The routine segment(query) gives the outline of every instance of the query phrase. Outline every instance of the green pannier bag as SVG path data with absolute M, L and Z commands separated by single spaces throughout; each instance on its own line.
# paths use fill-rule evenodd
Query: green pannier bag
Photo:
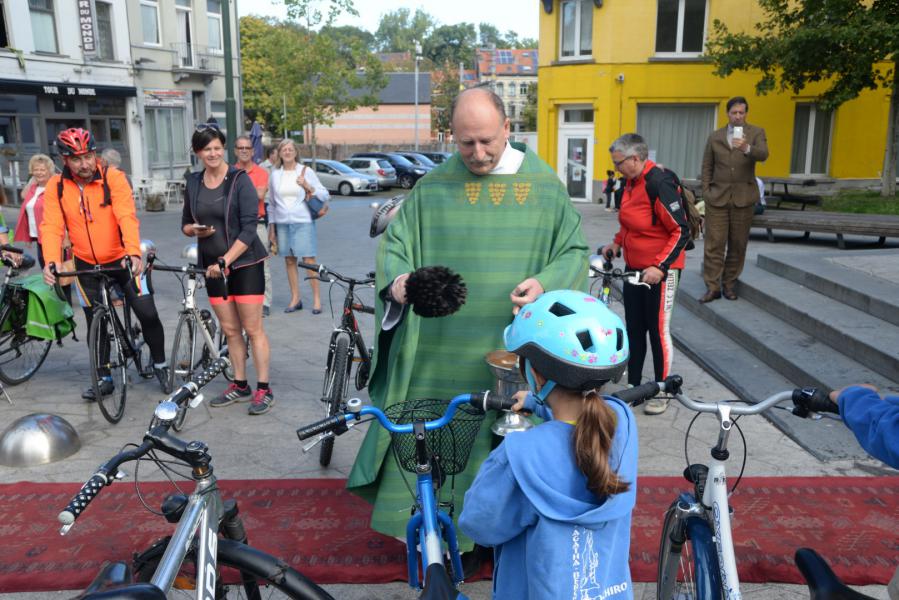
M 6 292 L 15 294 L 24 289 L 27 293 L 24 318 L 25 330 L 28 335 L 37 338 L 47 340 L 60 340 L 74 331 L 76 324 L 73 317 L 74 313 L 71 305 L 59 298 L 54 288 L 45 283 L 41 274 L 37 273 L 10 282 L 11 289 Z M 3 331 L 9 331 L 14 323 L 21 324 L 23 316 L 20 302 L 13 302 L 13 308 L 8 319 L 4 322 L 2 327 Z

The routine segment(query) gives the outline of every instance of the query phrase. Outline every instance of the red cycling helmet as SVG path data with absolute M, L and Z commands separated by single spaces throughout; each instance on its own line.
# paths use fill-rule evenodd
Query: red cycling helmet
M 87 130 L 80 128 L 69 128 L 59 133 L 57 137 L 57 146 L 61 155 L 66 156 L 76 156 L 85 154 L 96 151 L 96 146 L 92 134 Z

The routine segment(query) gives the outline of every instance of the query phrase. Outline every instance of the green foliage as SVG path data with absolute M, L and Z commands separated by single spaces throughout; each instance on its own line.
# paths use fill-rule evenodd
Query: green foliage
M 854 190 L 841 191 L 837 196 L 824 198 L 821 210 L 828 212 L 843 212 L 868 214 L 899 215 L 899 196 L 883 197 L 878 192 Z
M 289 19 L 305 23 L 306 27 L 311 29 L 320 25 L 330 26 L 339 15 L 344 12 L 350 15 L 358 16 L 352 0 L 282 0 L 287 9 Z
M 524 131 L 537 131 L 537 116 L 538 94 L 538 86 L 537 82 L 529 83 L 527 94 L 527 102 L 522 108 L 521 117 L 524 122 Z
M 461 23 L 454 25 L 443 25 L 435 28 L 424 41 L 423 50 L 424 55 L 436 64 L 446 64 L 458 66 L 460 61 L 470 68 L 474 59 L 474 50 L 477 37 L 474 25 L 470 23 Z
M 513 30 L 509 30 L 502 34 L 496 26 L 486 23 L 480 23 L 478 27 L 478 45 L 481 47 L 489 47 L 494 46 L 498 49 L 520 49 L 537 48 L 537 41 L 532 38 L 525 38 L 519 39 L 518 33 Z
M 395 11 L 386 13 L 382 16 L 375 34 L 375 38 L 378 48 L 384 52 L 415 52 L 415 41 L 423 42 L 437 23 L 432 16 L 422 9 L 417 9 L 413 15 L 408 8 L 401 8 Z
M 458 72 L 451 64 L 447 64 L 440 70 L 432 73 L 431 115 L 432 129 L 438 132 L 449 132 L 451 128 L 451 105 L 460 91 L 460 83 L 458 79 Z

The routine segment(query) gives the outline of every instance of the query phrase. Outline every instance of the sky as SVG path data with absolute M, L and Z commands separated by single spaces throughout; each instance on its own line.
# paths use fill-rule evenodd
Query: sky
M 425 10 L 442 25 L 450 25 L 462 22 L 478 23 L 483 22 L 494 25 L 503 33 L 511 29 L 518 33 L 519 38 L 538 38 L 538 11 L 541 3 L 531 0 L 431 0 L 427 1 L 415 0 L 354 0 L 354 5 L 360 17 L 350 17 L 343 14 L 338 20 L 337 25 L 352 25 L 375 32 L 382 14 L 406 7 L 413 13 L 418 8 Z M 286 11 L 283 2 L 268 0 L 237 0 L 238 16 L 253 14 L 286 19 Z

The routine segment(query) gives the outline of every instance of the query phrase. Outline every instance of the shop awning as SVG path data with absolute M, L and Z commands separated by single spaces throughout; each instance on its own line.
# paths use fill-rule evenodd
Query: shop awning
M 41 96 L 83 98 L 106 97 L 135 97 L 138 93 L 135 87 L 112 86 L 81 83 L 71 83 L 49 82 L 5 79 L 0 79 L 0 93 L 31 94 Z

